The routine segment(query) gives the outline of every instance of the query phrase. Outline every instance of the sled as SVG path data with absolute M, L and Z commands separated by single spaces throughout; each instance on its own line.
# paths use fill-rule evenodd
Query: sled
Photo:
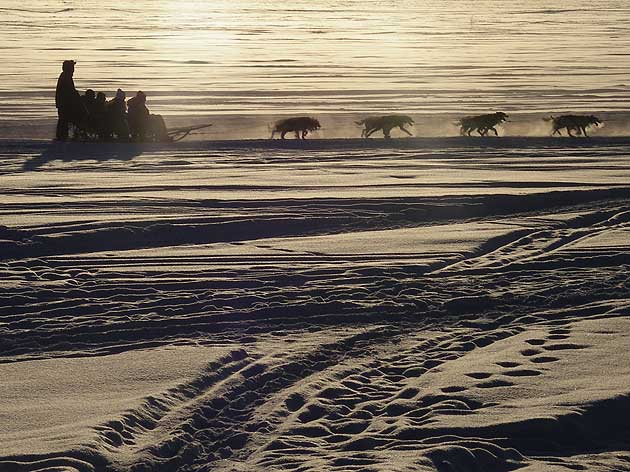
M 147 135 L 143 141 L 137 141 L 132 139 L 132 142 L 177 142 L 187 137 L 194 131 L 210 127 L 211 123 L 166 129 L 166 135 L 160 139 L 155 135 Z M 97 142 L 118 141 L 110 139 L 103 140 L 98 137 L 95 132 L 86 130 L 86 129 L 74 124 L 73 141 L 84 142 Z
M 166 133 L 168 137 L 170 142 L 175 142 L 179 141 L 183 139 L 189 135 L 194 131 L 201 129 L 207 128 L 213 126 L 210 122 L 209 124 L 196 125 L 192 126 L 167 129 L 167 133 Z

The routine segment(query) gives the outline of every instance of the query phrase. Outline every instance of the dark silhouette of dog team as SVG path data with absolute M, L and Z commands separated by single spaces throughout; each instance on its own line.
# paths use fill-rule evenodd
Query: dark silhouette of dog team
M 574 137 L 571 131 L 575 131 L 578 135 L 581 134 L 588 137 L 587 128 L 594 124 L 597 127 L 603 122 L 593 115 L 584 116 L 580 115 L 563 115 L 563 116 L 544 118 L 545 121 L 552 121 L 553 130 L 552 135 L 556 134 L 561 135 L 561 129 L 566 129 L 567 133 L 570 137 Z
M 360 121 L 355 122 L 358 126 L 363 126 L 361 137 L 368 138 L 377 131 L 382 130 L 384 137 L 387 139 L 391 138 L 391 130 L 397 127 L 408 135 L 413 136 L 404 126 L 407 125 L 413 125 L 414 121 L 411 117 L 404 115 L 387 115 L 383 116 L 375 116 L 366 118 Z
M 503 122 L 508 121 L 508 115 L 502 112 L 495 112 L 495 113 L 476 116 L 465 117 L 456 123 L 460 126 L 460 134 L 470 136 L 472 131 L 477 131 L 480 136 L 486 136 L 490 130 L 494 132 L 495 136 L 499 136 L 495 127 Z
M 127 100 L 125 92 L 119 88 L 113 98 L 108 101 L 104 93 L 89 89 L 81 96 L 75 86 L 73 77 L 76 62 L 68 59 L 62 63 L 62 71 L 57 82 L 55 101 L 58 112 L 56 139 L 65 142 L 69 137 L 69 128 L 73 129 L 73 138 L 78 140 L 158 142 L 176 141 L 188 135 L 194 130 L 212 126 L 208 124 L 187 127 L 168 129 L 161 115 L 151 114 L 146 105 L 147 95 L 139 90 L 135 96 Z M 378 131 L 382 131 L 384 139 L 391 139 L 391 131 L 396 128 L 410 136 L 414 136 L 405 126 L 414 126 L 414 120 L 406 115 L 380 115 L 367 117 L 354 123 L 362 127 L 361 137 L 367 139 Z M 491 132 L 498 137 L 499 133 L 496 127 L 510 120 L 506 113 L 500 112 L 464 117 L 455 123 L 459 127 L 461 136 L 472 136 L 473 131 L 483 138 Z M 552 122 L 552 136 L 556 135 L 562 136 L 561 130 L 565 129 L 569 137 L 583 136 L 588 138 L 587 129 L 593 125 L 597 127 L 603 122 L 593 115 L 562 115 L 546 117 L 543 120 Z M 309 133 L 321 129 L 321 124 L 316 118 L 304 116 L 283 119 L 275 122 L 272 129 L 271 140 L 279 133 L 281 139 L 285 139 L 286 134 L 293 132 L 297 140 L 305 140 Z
M 297 117 L 280 120 L 276 122 L 272 131 L 271 138 L 272 140 L 276 133 L 280 133 L 281 139 L 285 139 L 285 135 L 290 132 L 294 132 L 296 139 L 305 139 L 309 131 L 314 131 L 320 129 L 321 126 L 318 120 L 310 117 Z

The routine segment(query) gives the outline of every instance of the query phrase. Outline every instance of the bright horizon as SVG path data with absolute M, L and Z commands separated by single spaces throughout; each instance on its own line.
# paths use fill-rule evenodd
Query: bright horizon
M 601 1 L 596 12 L 588 1 L 573 2 L 571 7 L 551 8 L 543 1 L 527 2 L 526 6 L 494 1 L 466 2 L 447 0 L 436 2 L 393 1 L 382 3 L 313 1 L 281 2 L 245 1 L 216 2 L 139 0 L 130 6 L 109 8 L 94 0 L 68 1 L 2 0 L 0 38 L 4 59 L 9 65 L 0 84 L 0 120 L 35 119 L 54 116 L 49 99 L 63 58 L 77 59 L 76 86 L 111 92 L 120 87 L 130 92 L 141 89 L 150 92 L 159 111 L 172 115 L 287 113 L 294 110 L 328 113 L 398 110 L 413 113 L 443 113 L 492 109 L 533 112 L 553 109 L 594 110 L 619 110 L 628 108 L 630 65 L 626 55 L 630 47 L 630 10 L 618 1 Z

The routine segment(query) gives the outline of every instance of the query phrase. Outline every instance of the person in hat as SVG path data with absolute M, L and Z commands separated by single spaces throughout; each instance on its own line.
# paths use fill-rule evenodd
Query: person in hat
M 76 62 L 73 60 L 64 60 L 62 66 L 62 71 L 58 79 L 56 88 L 55 103 L 58 113 L 58 119 L 56 131 L 56 139 L 62 141 L 68 140 L 69 125 L 81 123 L 87 116 L 87 112 L 83 103 L 81 97 L 74 84 L 73 77 Z
M 146 96 L 142 91 L 138 91 L 135 96 L 127 101 L 129 127 L 131 138 L 135 140 L 145 140 L 146 136 L 150 113 L 146 105 Z
M 107 102 L 106 112 L 107 120 L 107 130 L 110 137 L 113 135 L 118 139 L 123 141 L 129 139 L 129 128 L 127 118 L 126 95 L 124 91 L 118 88 L 115 97 L 111 100 Z
M 128 110 L 128 119 L 130 132 L 132 139 L 143 141 L 147 140 L 162 141 L 168 140 L 167 130 L 163 119 L 161 115 L 152 115 L 146 105 L 146 94 L 139 90 L 134 97 L 128 100 L 127 104 Z

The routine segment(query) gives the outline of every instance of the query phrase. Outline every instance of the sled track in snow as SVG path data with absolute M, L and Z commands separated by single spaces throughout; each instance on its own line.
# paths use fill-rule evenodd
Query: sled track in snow
M 530 147 L 508 156 L 503 148 L 438 150 L 354 150 L 349 157 L 321 149 L 295 159 L 294 149 L 253 151 L 186 148 L 172 156 L 155 149 L 121 159 L 42 159 L 35 149 L 23 148 L 24 156 L 3 160 L 6 179 L 0 233 L 0 365 L 30 365 L 34 360 L 96 358 L 169 346 L 220 346 L 230 352 L 179 384 L 141 399 L 139 405 L 93 426 L 93 440 L 67 451 L 0 458 L 0 471 L 32 472 L 55 466 L 77 471 L 344 470 L 457 470 L 462 467 L 507 471 L 530 464 L 572 468 L 593 467 L 599 459 L 617 470 L 629 470 L 630 431 L 622 421 L 630 407 L 627 390 L 611 382 L 604 395 L 588 388 L 625 377 L 623 370 L 600 380 L 596 367 L 602 362 L 619 369 L 630 306 L 628 227 L 630 188 L 618 178 L 629 170 L 624 143 L 614 148 L 579 148 L 564 156 L 554 147 L 533 155 Z M 22 164 L 38 157 L 36 182 Z M 547 405 L 531 403 L 548 393 Z M 582 398 L 570 397 L 573 391 L 589 392 Z M 562 182 L 549 182 L 549 171 Z

